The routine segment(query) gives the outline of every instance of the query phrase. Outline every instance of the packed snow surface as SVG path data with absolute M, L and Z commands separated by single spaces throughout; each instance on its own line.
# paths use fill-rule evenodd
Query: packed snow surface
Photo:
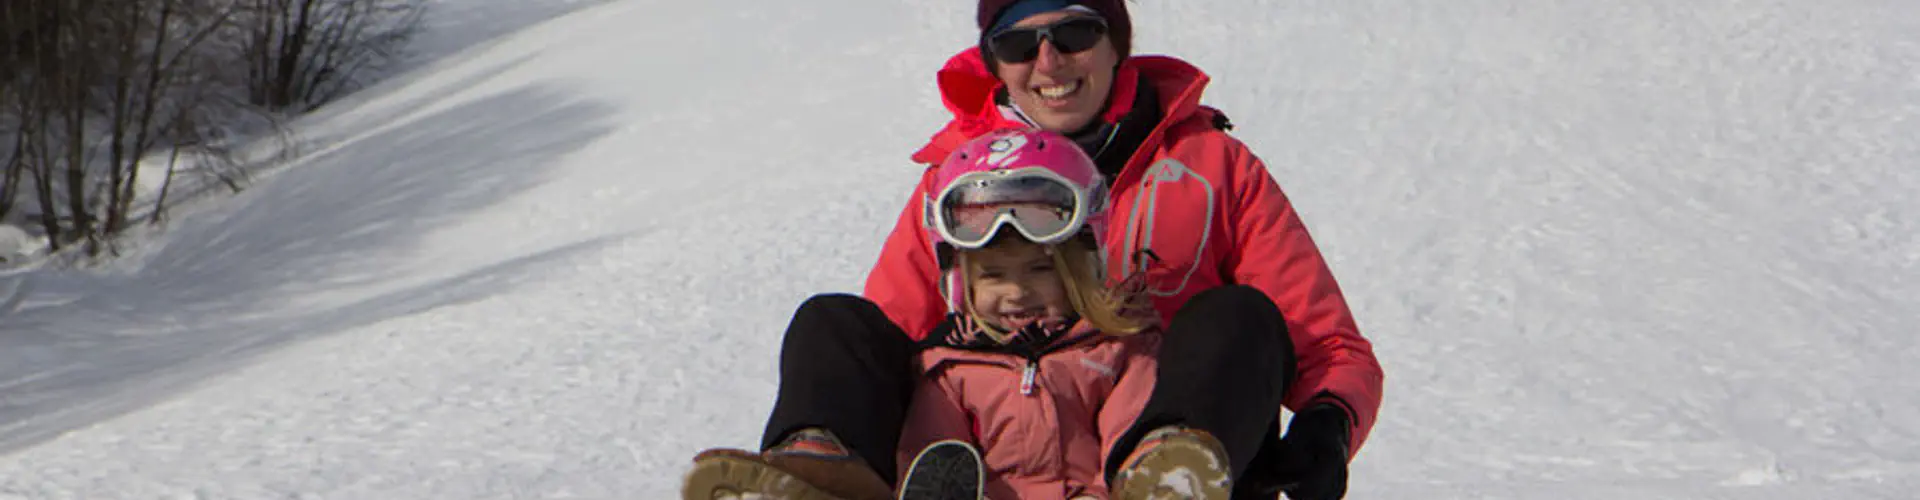
M 243 194 L 199 203 L 109 270 L 36 272 L 17 312 L 0 318 L 0 499 L 672 498 L 689 457 L 702 447 L 755 445 L 775 390 L 775 352 L 789 313 L 813 292 L 856 292 L 919 172 L 906 158 L 944 119 L 932 77 L 947 56 L 973 43 L 971 2 L 445 1 L 421 43 L 434 57 L 297 123 L 304 154 Z M 1138 51 L 1183 56 L 1215 77 L 1206 97 L 1269 164 L 1325 251 L 1388 375 L 1381 421 L 1353 467 L 1350 498 L 1671 499 L 1910 498 L 1920 485 L 1920 200 L 1920 3 L 1904 0 L 1332 1 L 1183 0 L 1133 3 Z

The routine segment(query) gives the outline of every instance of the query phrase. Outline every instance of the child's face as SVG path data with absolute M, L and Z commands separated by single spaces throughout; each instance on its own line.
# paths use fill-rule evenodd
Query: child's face
M 970 277 L 973 310 L 978 317 L 1006 331 L 1014 331 L 1040 320 L 1061 321 L 1068 317 L 1072 309 L 1064 283 L 1051 257 L 1041 246 L 1023 240 L 1009 239 L 973 252 L 967 256 L 975 275 Z

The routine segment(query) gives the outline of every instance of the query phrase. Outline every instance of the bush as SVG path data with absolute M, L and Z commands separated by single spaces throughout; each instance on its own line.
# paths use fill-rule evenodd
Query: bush
M 0 147 L 0 223 L 21 219 L 36 228 L 55 252 L 78 246 L 92 257 L 111 250 L 112 238 L 142 220 L 160 222 L 176 179 L 239 190 L 246 173 L 230 148 L 239 138 L 278 127 L 280 112 L 307 112 L 357 87 L 368 73 L 390 62 L 419 25 L 423 0 L 0 0 L 0 130 L 8 139 Z M 181 177 L 183 160 L 197 176 Z

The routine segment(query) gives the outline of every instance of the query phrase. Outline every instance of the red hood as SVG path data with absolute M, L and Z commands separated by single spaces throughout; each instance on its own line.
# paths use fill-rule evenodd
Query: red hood
M 937 164 L 954 149 L 969 139 L 1002 127 L 1020 127 L 1021 123 L 1002 117 L 993 98 L 1003 85 L 987 68 L 977 48 L 969 47 L 952 56 L 936 76 L 944 105 L 953 115 L 952 120 L 911 157 L 918 164 Z M 1131 57 L 1122 62 L 1110 100 L 1116 104 L 1109 107 L 1104 118 L 1110 121 L 1128 112 L 1140 75 L 1144 75 L 1159 94 L 1163 118 L 1152 137 L 1169 126 L 1186 120 L 1200 108 L 1200 96 L 1210 77 L 1193 65 L 1169 56 L 1146 55 Z

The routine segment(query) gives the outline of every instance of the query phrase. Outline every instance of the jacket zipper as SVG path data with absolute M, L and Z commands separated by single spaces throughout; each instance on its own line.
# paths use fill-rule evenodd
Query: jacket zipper
M 1036 382 L 1037 368 L 1037 358 L 1032 357 L 1028 357 L 1025 364 L 1022 374 L 1020 386 L 1020 391 L 1022 395 L 1031 396 L 1033 394 Z
M 1023 361 L 1019 390 L 1023 396 L 1033 396 L 1037 387 L 1037 374 L 1040 358 L 1049 353 L 1086 342 L 1096 336 L 1075 337 L 1067 341 L 1054 343 L 1030 352 L 1011 352 L 988 349 L 978 349 L 962 347 L 957 348 L 979 352 L 990 352 L 1011 355 Z M 1004 363 L 993 363 L 1002 366 L 1008 366 Z M 974 362 L 964 360 L 960 362 Z
M 1018 391 L 1024 396 L 1033 396 L 1037 388 L 1037 374 L 1039 361 L 1041 354 L 1037 353 L 1032 355 L 1015 355 L 1021 360 L 1021 376 Z M 977 360 L 961 360 L 955 362 L 966 363 L 982 363 L 1006 367 L 1010 367 L 1010 363 L 998 362 L 988 362 Z

